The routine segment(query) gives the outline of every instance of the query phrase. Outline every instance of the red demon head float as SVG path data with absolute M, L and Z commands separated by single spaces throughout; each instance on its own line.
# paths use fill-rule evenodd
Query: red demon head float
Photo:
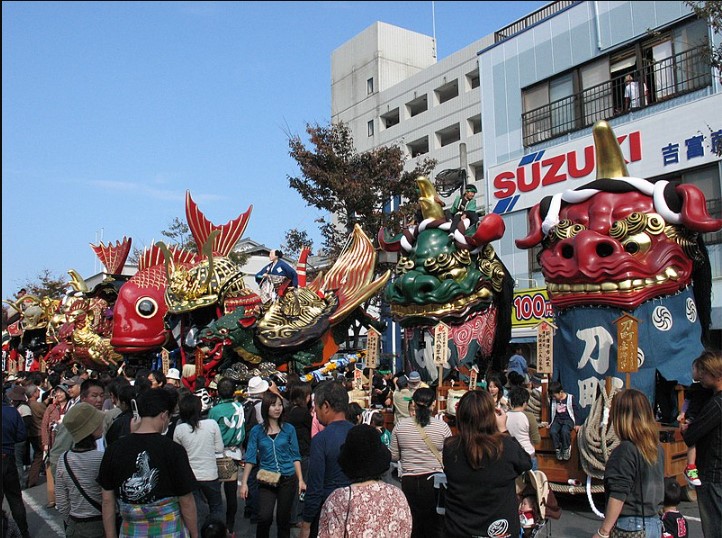
M 557 308 L 592 304 L 613 306 L 631 309 L 652 298 L 674 293 L 686 287 L 696 278 L 695 271 L 708 260 L 700 234 L 722 229 L 722 220 L 711 218 L 707 212 L 703 193 L 695 186 L 630 177 L 616 138 L 609 125 L 603 121 L 597 123 L 593 130 L 597 163 L 597 180 L 579 188 L 548 197 L 532 208 L 529 214 L 530 233 L 527 237 L 516 241 L 517 247 L 527 249 L 542 243 L 540 261 L 552 303 Z

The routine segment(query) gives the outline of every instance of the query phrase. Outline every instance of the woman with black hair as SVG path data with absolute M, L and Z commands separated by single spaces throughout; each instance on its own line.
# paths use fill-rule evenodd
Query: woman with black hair
M 211 419 L 201 420 L 202 403 L 200 398 L 192 394 L 184 397 L 179 402 L 180 422 L 176 427 L 173 434 L 173 440 L 185 448 L 197 482 L 197 489 L 193 492 L 199 514 L 205 500 L 210 511 L 208 518 L 221 519 L 225 516 L 216 460 L 216 454 L 221 455 L 224 451 L 222 436 L 217 422 Z
M 443 518 L 436 513 L 436 496 L 432 474 L 443 472 L 441 452 L 445 439 L 452 435 L 447 423 L 432 417 L 435 406 L 435 391 L 429 388 L 419 388 L 414 393 L 412 399 L 416 415 L 400 420 L 393 430 L 391 440 L 391 450 L 392 460 L 400 462 L 401 487 L 410 506 L 413 522 L 412 538 L 426 537 L 435 538 L 442 535 Z
M 257 477 L 259 484 L 259 510 L 256 538 L 268 538 L 275 508 L 277 503 L 277 537 L 282 538 L 290 538 L 290 521 L 293 498 L 307 489 L 301 471 L 301 460 L 295 428 L 283 420 L 284 407 L 282 398 L 273 392 L 268 391 L 263 394 L 261 412 L 263 423 L 255 425 L 250 432 L 243 475 L 239 495 L 245 500 L 248 496 L 248 479 L 254 466 L 259 465 Z

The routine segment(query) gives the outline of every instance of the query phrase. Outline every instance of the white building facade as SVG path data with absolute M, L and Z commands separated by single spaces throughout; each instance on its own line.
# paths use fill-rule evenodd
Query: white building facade
M 582 185 L 595 178 L 591 127 L 596 120 L 605 119 L 613 125 L 633 176 L 693 183 L 705 193 L 710 214 L 721 218 L 722 88 L 719 76 L 705 59 L 705 48 L 721 40 L 680 1 L 626 1 L 566 2 L 552 3 L 436 63 L 433 53 L 433 39 L 378 22 L 332 53 L 332 120 L 349 123 L 359 152 L 386 144 L 401 144 L 407 149 L 410 169 L 420 155 L 439 160 L 436 170 L 464 167 L 469 182 L 478 184 L 480 206 L 504 216 L 506 235 L 494 246 L 521 288 L 544 287 L 535 251 L 519 250 L 513 240 L 527 235 L 527 210 L 546 196 Z M 712 329 L 718 347 L 722 330 L 722 233 L 706 234 L 713 279 Z M 640 89 L 640 101 L 632 105 L 624 100 L 624 78 L 631 74 Z M 515 338 L 531 337 L 533 322 L 514 328 Z

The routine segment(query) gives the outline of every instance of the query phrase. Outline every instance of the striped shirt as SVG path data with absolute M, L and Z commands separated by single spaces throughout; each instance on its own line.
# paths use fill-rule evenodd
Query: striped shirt
M 56 507 L 67 521 L 69 515 L 80 518 L 86 518 L 100 515 L 100 511 L 92 506 L 78 490 L 68 472 L 65 465 L 65 455 L 59 457 L 55 479 Z M 104 453 L 97 450 L 82 452 L 75 452 L 71 450 L 67 452 L 67 458 L 68 464 L 83 490 L 91 498 L 101 505 L 102 493 L 100 485 L 96 481 L 102 458 Z
M 439 472 L 443 472 L 443 466 L 430 449 L 416 426 L 416 421 L 414 417 L 401 419 L 393 429 L 390 448 L 393 461 L 400 461 L 402 470 L 404 476 L 413 476 Z M 441 420 L 432 417 L 429 424 L 423 428 L 430 441 L 436 448 L 441 456 L 445 439 L 451 436 L 451 432 L 447 424 Z

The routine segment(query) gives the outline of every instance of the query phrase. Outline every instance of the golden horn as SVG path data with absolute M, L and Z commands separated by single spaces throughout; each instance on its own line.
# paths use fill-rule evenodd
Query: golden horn
M 69 283 L 73 288 L 77 292 L 89 292 L 87 284 L 81 275 L 74 269 L 69 269 L 68 274 L 73 278 Z
M 420 208 L 424 219 L 428 219 L 430 218 L 435 220 L 444 218 L 443 208 L 436 202 L 437 192 L 434 186 L 428 178 L 420 175 L 416 180 L 419 191 L 420 192 L 419 199 Z
M 594 143 L 596 151 L 596 157 L 597 179 L 629 177 L 624 157 L 616 137 L 610 125 L 605 121 L 599 121 L 594 124 L 593 133 Z

